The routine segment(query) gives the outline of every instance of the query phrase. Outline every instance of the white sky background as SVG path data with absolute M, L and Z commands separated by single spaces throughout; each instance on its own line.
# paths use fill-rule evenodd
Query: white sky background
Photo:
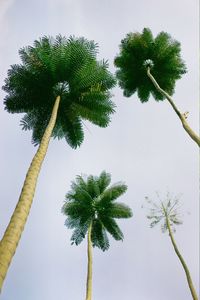
M 191 299 L 184 272 L 174 252 L 167 234 L 162 234 L 160 228 L 149 229 L 149 224 L 145 216 L 147 211 L 141 208 L 146 195 L 154 197 L 156 189 L 163 194 L 168 190 L 175 194 L 182 193 L 184 223 L 177 230 L 175 237 L 178 245 L 189 267 L 195 286 L 198 292 L 199 272 L 199 231 L 198 148 L 185 132 L 175 114 L 166 101 L 158 103 L 151 98 L 145 105 L 140 103 L 136 94 L 129 98 L 124 98 L 121 90 L 117 86 L 113 91 L 113 100 L 116 104 L 117 108 L 109 127 L 105 129 L 96 127 L 87 122 L 85 130 L 85 140 L 79 149 L 73 150 L 63 141 L 51 141 L 49 149 L 39 179 L 33 206 L 21 240 L 6 279 L 1 297 L 2 300 L 56 300 L 75 300 L 84 299 L 85 291 L 87 259 L 86 254 L 86 240 L 78 247 L 70 245 L 71 231 L 64 227 L 65 218 L 60 212 L 66 192 L 69 190 L 71 181 L 80 173 L 99 175 L 102 170 L 112 173 L 112 182 L 125 181 L 128 186 L 128 191 L 121 199 L 133 209 L 133 219 L 119 221 L 125 237 L 124 242 L 117 242 L 110 238 L 111 245 L 109 250 L 104 253 L 98 249 L 94 248 L 94 269 L 93 300 L 100 300 L 186 300 Z M 155 0 L 125 1 L 113 0 L 82 0 L 4 1 L 0 0 L 0 60 L 1 70 L 0 79 L 2 87 L 10 64 L 20 63 L 18 52 L 20 47 L 32 44 L 34 40 L 44 35 L 53 35 L 57 34 L 83 36 L 99 43 L 99 58 L 109 59 L 110 70 L 114 72 L 113 59 L 118 52 L 121 39 L 130 31 L 141 31 L 145 27 L 149 27 L 155 36 L 161 31 L 167 31 L 182 44 L 182 57 L 186 62 L 188 73 L 177 83 L 174 98 L 180 110 L 190 112 L 188 122 L 194 130 L 198 131 L 199 92 L 198 77 L 198 1 L 175 0 L 161 1 Z M 12 115 L 4 111 L 3 100 L 5 93 L 1 91 L 0 112 L 0 134 L 1 138 L 0 157 L 0 174 L 1 190 L 0 213 L 0 234 L 3 234 L 18 199 L 26 172 L 36 149 L 31 143 L 31 133 L 22 131 L 19 125 L 20 115 Z

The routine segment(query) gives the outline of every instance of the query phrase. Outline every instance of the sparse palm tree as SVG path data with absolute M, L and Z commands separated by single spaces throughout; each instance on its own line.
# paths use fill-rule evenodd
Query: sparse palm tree
M 147 202 L 150 204 L 151 208 L 149 213 L 146 217 L 151 221 L 150 226 L 152 228 L 160 222 L 162 221 L 161 228 L 163 233 L 164 232 L 168 232 L 172 244 L 175 252 L 177 255 L 182 265 L 185 272 L 188 284 L 192 297 L 194 300 L 198 300 L 198 297 L 194 287 L 190 273 L 185 261 L 179 250 L 175 241 L 173 232 L 175 232 L 175 226 L 183 223 L 180 219 L 179 208 L 179 197 L 175 197 L 173 198 L 168 192 L 165 201 L 161 201 L 161 200 L 158 193 L 157 195 L 160 201 L 160 203 L 158 204 L 154 202 L 150 199 L 146 197 Z
M 127 34 L 126 38 L 121 41 L 120 48 L 120 54 L 115 59 L 115 65 L 118 69 L 116 73 L 120 86 L 123 90 L 125 96 L 129 97 L 137 91 L 138 96 L 141 102 L 148 102 L 151 93 L 156 101 L 167 99 L 182 123 L 183 127 L 193 140 L 200 146 L 200 137 L 191 129 L 186 120 L 189 112 L 181 113 L 176 106 L 171 96 L 174 92 L 175 84 L 176 80 L 181 78 L 182 74 L 186 73 L 186 67 L 180 56 L 180 43 L 172 38 L 168 33 L 164 32 L 159 33 L 155 39 L 153 36 L 150 29 L 145 28 L 142 33 L 131 33 Z
M 66 201 L 62 209 L 63 212 L 67 217 L 65 224 L 67 227 L 74 230 L 71 238 L 72 244 L 79 245 L 87 234 L 88 260 L 87 282 L 86 291 L 86 300 L 92 300 L 92 247 L 96 246 L 104 251 L 109 248 L 109 240 L 106 232 L 110 233 L 115 240 L 123 240 L 123 235 L 114 218 L 130 218 L 132 215 L 131 209 L 126 205 L 122 203 L 116 203 L 115 200 L 127 191 L 127 186 L 120 182 L 109 187 L 111 180 L 111 175 L 103 171 L 98 178 L 91 175 L 85 178 L 82 176 L 77 176 L 76 181 L 72 182 L 71 191 L 66 196 Z
M 33 130 L 32 140 L 35 145 L 40 144 L 37 152 L 32 161 L 26 176 L 19 201 L 4 235 L 0 243 L 0 290 L 1 288 L 10 263 L 19 241 L 29 213 L 33 198 L 37 180 L 42 163 L 46 154 L 49 142 L 51 137 L 60 139 L 65 138 L 68 144 L 73 148 L 80 146 L 83 140 L 84 136 L 82 125 L 82 120 L 88 120 L 101 127 L 106 127 L 110 120 L 110 116 L 114 111 L 114 105 L 110 98 L 109 89 L 115 85 L 115 80 L 109 71 L 107 62 L 103 61 L 97 61 L 96 57 L 97 53 L 97 44 L 82 38 L 71 37 L 68 39 L 59 35 L 55 39 L 51 37 L 45 37 L 35 41 L 33 46 L 24 47 L 19 52 L 22 63 L 17 65 L 12 65 L 8 72 L 8 76 L 6 80 L 3 88 L 7 93 L 5 100 L 5 108 L 8 112 L 15 113 L 25 113 L 21 121 L 23 130 Z

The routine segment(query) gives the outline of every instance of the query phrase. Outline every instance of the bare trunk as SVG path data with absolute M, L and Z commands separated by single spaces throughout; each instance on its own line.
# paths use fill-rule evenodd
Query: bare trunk
M 181 113 L 176 106 L 173 100 L 169 94 L 161 88 L 153 76 L 150 72 L 150 67 L 148 67 L 147 70 L 147 74 L 148 76 L 151 80 L 157 90 L 163 95 L 164 95 L 171 105 L 174 110 L 178 116 L 180 120 L 182 123 L 182 125 L 185 130 L 194 141 L 200 146 L 200 137 L 191 129 L 186 120 L 186 118 L 184 114 L 181 114 Z
M 167 226 L 169 233 L 170 238 L 173 245 L 175 251 L 184 269 L 186 276 L 187 280 L 191 293 L 193 300 L 198 300 L 198 297 L 193 284 L 189 270 L 182 256 L 179 251 L 174 239 L 170 225 L 168 218 L 167 216 L 166 218 Z
M 92 247 L 91 236 L 92 224 L 90 224 L 88 231 L 88 242 L 87 249 L 88 261 L 87 278 L 87 283 L 86 296 L 86 300 L 91 300 L 92 298 Z
M 0 292 L 9 267 L 9 266 L 14 255 L 26 222 L 27 218 L 29 214 L 33 199 L 35 191 L 37 180 L 41 167 L 41 166 L 46 154 L 53 129 L 54 128 L 57 116 L 57 113 L 60 101 L 60 96 L 57 96 L 52 112 L 51 118 L 45 131 L 39 147 L 32 161 L 27 173 L 19 199 L 18 203 L 11 218 L 10 222 L 8 226 L 0 243 Z

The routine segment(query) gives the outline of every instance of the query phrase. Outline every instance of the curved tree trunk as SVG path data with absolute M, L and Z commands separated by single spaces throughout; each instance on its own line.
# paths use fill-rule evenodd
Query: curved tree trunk
M 91 237 L 92 223 L 91 223 L 88 230 L 88 240 L 87 238 L 88 243 L 87 248 L 88 262 L 87 277 L 87 281 L 86 296 L 86 300 L 91 300 L 92 298 L 92 246 Z
M 52 112 L 51 118 L 45 131 L 39 147 L 33 159 L 26 175 L 26 176 L 18 203 L 11 218 L 10 222 L 8 226 L 0 243 L 0 291 L 2 288 L 2 286 L 11 261 L 14 255 L 22 233 L 28 216 L 29 214 L 35 191 L 37 180 L 41 167 L 41 166 L 46 154 L 53 129 L 54 128 L 57 116 L 57 113 L 60 101 L 60 96 L 57 96 Z
M 165 91 L 161 88 L 153 76 L 150 72 L 150 67 L 147 68 L 147 73 L 148 77 L 149 77 L 156 88 L 162 95 L 164 95 L 171 105 L 174 110 L 178 116 L 182 123 L 182 125 L 185 130 L 194 141 L 200 146 L 200 137 L 191 129 L 186 120 L 186 116 L 179 111 L 170 95 Z
M 167 228 L 168 228 L 170 238 L 173 245 L 175 251 L 184 269 L 186 276 L 187 280 L 191 293 L 193 300 L 198 300 L 198 297 L 193 284 L 189 270 L 182 256 L 179 251 L 174 239 L 170 225 L 168 218 L 166 217 Z

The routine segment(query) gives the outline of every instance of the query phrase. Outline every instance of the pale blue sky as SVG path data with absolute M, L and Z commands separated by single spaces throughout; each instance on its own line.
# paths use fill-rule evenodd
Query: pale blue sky
M 94 276 L 93 299 L 98 300 L 189 300 L 191 297 L 181 265 L 174 253 L 167 234 L 162 234 L 160 228 L 149 229 L 145 216 L 146 212 L 141 206 L 146 195 L 154 196 L 157 189 L 164 195 L 167 189 L 176 194 L 182 193 L 184 224 L 177 229 L 175 237 L 182 253 L 190 269 L 195 285 L 198 290 L 199 273 L 199 205 L 198 168 L 199 160 L 197 147 L 184 131 L 179 121 L 167 102 L 157 103 L 152 99 L 147 104 L 141 104 L 135 94 L 129 99 L 123 97 L 121 90 L 117 86 L 113 91 L 113 100 L 118 108 L 109 127 L 103 130 L 88 123 L 85 129 L 85 139 L 80 149 L 71 150 L 64 140 L 51 142 L 39 179 L 33 206 L 24 232 L 6 279 L 1 297 L 2 300 L 75 300 L 84 299 L 86 276 L 86 240 L 78 247 L 70 245 L 71 232 L 64 227 L 64 217 L 60 212 L 66 193 L 69 189 L 71 180 L 78 174 L 82 173 L 98 175 L 104 169 L 112 174 L 112 181 L 125 181 L 128 186 L 128 190 L 121 200 L 128 204 L 133 209 L 133 218 L 120 222 L 125 238 L 123 243 L 111 240 L 111 248 L 104 253 L 94 248 Z M 183 0 L 169 1 L 147 0 L 136 1 L 128 0 L 121 1 L 115 0 L 73 0 L 34 0 L 0 0 L 0 62 L 1 68 L 0 81 L 2 86 L 8 69 L 11 64 L 20 62 L 18 52 L 20 47 L 32 44 L 34 40 L 44 35 L 53 35 L 57 34 L 83 36 L 99 43 L 99 58 L 109 59 L 110 70 L 114 72 L 113 59 L 119 50 L 118 46 L 122 38 L 130 31 L 140 31 L 145 27 L 150 27 L 154 35 L 165 30 L 182 43 L 182 56 L 186 63 L 188 71 L 177 83 L 174 98 L 181 111 L 190 111 L 188 121 L 193 129 L 198 131 L 199 111 L 198 55 L 199 43 L 198 38 L 199 34 L 198 5 L 197 0 L 189 1 Z M 1 190 L 0 213 L 0 234 L 2 235 L 16 204 L 28 166 L 36 150 L 31 143 L 31 133 L 22 131 L 19 125 L 20 115 L 12 115 L 4 111 L 3 100 L 5 93 L 1 90 L 0 113 L 0 134 L 1 138 L 0 157 L 0 174 Z

